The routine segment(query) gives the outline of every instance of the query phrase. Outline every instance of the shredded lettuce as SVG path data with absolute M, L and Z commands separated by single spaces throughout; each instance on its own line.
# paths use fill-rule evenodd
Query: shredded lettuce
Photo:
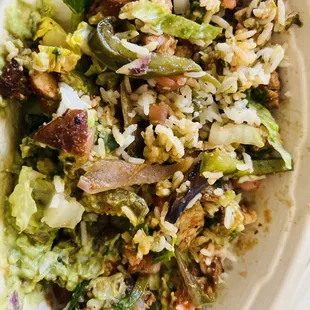
M 74 14 L 69 8 L 63 1 L 64 0 L 41 0 L 41 6 L 42 4 L 41 13 L 44 16 L 48 16 L 55 20 L 57 22 L 68 32 L 68 31 L 72 31 L 73 29 L 72 21 L 74 17 Z
M 80 222 L 82 218 L 82 214 L 84 213 L 84 207 L 78 202 L 77 202 L 75 198 L 71 198 L 67 197 L 64 193 L 56 193 L 53 197 L 50 205 L 45 209 L 44 213 L 44 217 L 42 218 L 42 222 L 45 222 L 49 227 L 54 228 L 69 228 L 73 229 Z
M 43 72 L 48 71 L 46 72 L 51 72 L 66 73 L 72 71 L 76 66 L 78 61 L 81 57 L 81 55 L 76 54 L 69 49 L 51 46 L 47 46 L 39 45 L 39 52 L 33 52 L 32 55 L 33 65 L 33 69 Z
M 40 179 L 44 179 L 45 177 L 44 175 L 38 172 L 33 170 L 31 167 L 23 166 L 19 176 L 18 184 L 15 187 L 13 193 L 9 196 L 9 201 L 11 208 L 11 212 L 12 216 L 16 218 L 16 225 L 20 231 L 24 231 L 29 224 L 31 217 L 37 212 L 37 208 L 35 200 L 32 196 L 33 188 L 31 182 Z
M 111 308 L 112 304 L 116 303 L 126 296 L 126 292 L 127 286 L 125 282 L 125 276 L 120 272 L 108 277 L 102 276 L 95 279 L 90 282 L 89 287 L 91 290 L 94 299 L 90 299 L 87 303 L 87 307 L 91 308 L 96 305 L 96 306 L 100 305 L 99 309 L 104 309 Z
M 262 123 L 266 128 L 268 131 L 268 135 L 267 139 L 269 143 L 275 150 L 279 152 L 283 159 L 285 163 L 286 168 L 288 169 L 292 169 L 292 158 L 290 154 L 284 149 L 280 139 L 279 132 L 279 127 L 275 120 L 269 111 L 264 107 L 260 104 L 251 102 L 249 106 L 255 109 L 259 118 L 260 118 Z
M 203 154 L 202 161 L 200 167 L 200 173 L 202 174 L 205 172 L 221 172 L 225 175 L 235 178 L 241 177 L 247 175 L 263 175 L 287 171 L 291 170 L 285 167 L 285 162 L 280 158 L 271 159 L 253 160 L 253 171 L 247 170 L 238 170 L 238 165 L 242 165 L 246 163 L 245 162 L 236 158 L 233 158 L 229 153 L 221 149 L 217 149 L 210 152 L 206 152 Z
M 229 124 L 222 126 L 217 122 L 212 124 L 209 138 L 209 142 L 214 145 L 229 145 L 233 143 L 236 143 L 248 145 L 254 145 L 258 147 L 263 147 L 264 143 L 261 135 L 261 131 L 259 128 L 253 127 L 249 125 L 243 124 Z
M 67 33 L 66 32 L 58 23 L 51 18 L 49 17 L 43 17 L 39 23 L 39 25 L 37 31 L 35 35 L 34 40 L 41 39 L 41 43 L 42 45 L 59 47 L 63 47 L 67 48 L 69 46 L 66 42 Z
M 91 25 L 90 27 L 86 22 L 80 22 L 78 26 L 76 31 L 72 34 L 68 34 L 66 41 L 67 43 L 76 54 L 79 54 L 81 50 L 85 55 L 91 56 L 91 50 L 88 44 L 88 41 L 89 35 L 92 29 Z
M 199 40 L 210 41 L 216 38 L 222 31 L 222 29 L 208 24 L 199 24 L 184 17 L 169 13 L 169 11 L 166 7 L 147 1 L 141 0 L 139 1 L 131 2 L 122 7 L 119 17 L 122 19 L 138 19 L 154 27 L 157 31 L 161 31 L 167 34 L 184 39 L 191 40 Z

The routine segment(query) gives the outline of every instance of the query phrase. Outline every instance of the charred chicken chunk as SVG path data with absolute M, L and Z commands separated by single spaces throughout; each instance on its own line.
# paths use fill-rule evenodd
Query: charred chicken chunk
M 51 121 L 51 122 L 40 127 L 37 133 L 35 134 L 34 139 L 39 142 L 43 143 L 47 145 L 61 150 L 70 154 L 81 156 L 85 155 L 89 149 L 89 145 L 88 116 L 87 111 L 83 110 L 68 110 L 64 114 Z
M 204 225 L 204 211 L 199 201 L 193 207 L 184 211 L 178 220 L 176 225 L 180 228 L 177 234 L 177 244 L 181 250 L 185 250 L 189 248 L 191 241 L 197 237 Z
M 0 78 L 0 94 L 7 97 L 12 97 L 19 100 L 26 100 L 31 93 L 31 89 L 30 85 L 29 80 L 28 70 L 19 65 L 19 63 L 13 58 L 12 61 L 6 65 Z
M 31 84 L 34 91 L 36 93 L 40 96 L 41 96 L 47 99 L 54 100 L 56 101 L 59 97 L 58 92 L 58 83 L 56 76 L 51 73 L 45 72 L 39 72 L 35 71 L 30 77 Z

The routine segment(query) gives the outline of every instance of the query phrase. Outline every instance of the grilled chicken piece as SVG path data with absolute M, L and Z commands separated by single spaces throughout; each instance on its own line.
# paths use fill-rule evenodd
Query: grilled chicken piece
M 30 77 L 31 84 L 34 91 L 36 93 L 40 96 L 41 96 L 47 99 L 56 101 L 59 97 L 58 90 L 58 82 L 56 77 L 53 73 L 43 72 L 39 72 L 35 71 Z
M 145 255 L 140 262 L 141 263 L 131 266 L 129 266 L 129 269 L 128 269 L 130 273 L 135 273 L 137 272 L 147 274 L 155 274 L 159 272 L 161 267 L 160 263 L 153 264 L 152 261 L 152 256 L 150 255 Z
M 32 93 L 29 81 L 29 75 L 27 69 L 20 66 L 18 62 L 13 58 L 12 61 L 6 65 L 0 78 L 0 94 L 7 97 L 12 97 L 19 100 L 24 100 L 28 98 L 28 96 Z
M 95 0 L 91 6 L 89 10 L 89 17 L 98 13 L 102 13 L 105 16 L 113 16 L 118 17 L 121 8 L 126 4 L 133 1 L 134 0 Z
M 79 156 L 83 156 L 89 152 L 91 143 L 90 142 L 91 136 L 88 130 L 88 116 L 87 111 L 83 110 L 68 110 L 64 114 L 51 121 L 51 122 L 40 127 L 34 138 L 37 141 L 47 145 L 61 150 L 70 154 Z
M 271 73 L 270 80 L 268 86 L 262 86 L 262 89 L 266 91 L 267 100 L 266 107 L 270 110 L 274 109 L 278 109 L 280 106 L 280 87 L 281 89 L 280 81 L 278 73 L 275 71 Z
M 267 92 L 267 95 L 269 100 L 267 106 L 268 109 L 278 109 L 280 106 L 280 81 L 278 73 L 275 71 L 271 73 L 271 75 L 269 85 L 265 88 Z
M 192 240 L 196 238 L 204 225 L 204 211 L 199 201 L 192 208 L 185 210 L 179 218 L 176 225 L 179 229 L 177 235 L 177 245 L 182 251 L 187 250 L 190 246 Z

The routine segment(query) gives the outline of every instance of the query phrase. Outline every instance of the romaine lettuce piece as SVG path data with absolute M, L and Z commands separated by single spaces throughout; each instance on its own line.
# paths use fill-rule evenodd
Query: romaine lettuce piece
M 85 54 L 89 56 L 92 54 L 90 48 L 88 44 L 88 40 L 90 32 L 92 31 L 92 27 L 90 26 L 85 22 L 80 22 L 76 30 L 73 34 L 68 34 L 66 41 L 67 43 L 76 54 L 79 54 L 81 50 L 84 54 Z
M 284 162 L 281 158 L 270 159 L 254 160 L 252 161 L 253 167 L 253 171 L 247 170 L 242 170 L 238 171 L 237 167 L 244 164 L 244 161 L 234 158 L 228 153 L 223 150 L 217 149 L 211 152 L 206 152 L 203 154 L 202 161 L 200 167 L 200 173 L 202 174 L 205 172 L 220 172 L 233 178 L 236 178 L 248 175 L 260 175 L 273 174 L 273 173 L 289 171 Z
M 49 227 L 54 228 L 69 228 L 74 229 L 77 224 L 81 221 L 84 211 L 84 207 L 74 198 L 66 197 L 64 193 L 56 193 L 53 197 L 51 202 L 49 206 L 45 209 L 44 213 L 44 217 L 42 218 L 42 222 L 45 222 Z
M 189 40 L 199 40 L 210 41 L 214 39 L 222 32 L 222 28 L 217 27 L 207 24 L 199 24 L 181 16 L 169 13 L 169 11 L 166 7 L 147 1 L 141 0 L 139 1 L 131 2 L 122 7 L 119 17 L 122 19 L 139 19 L 145 23 L 153 26 L 157 30 L 176 37 Z
M 35 35 L 34 40 L 41 39 L 41 45 L 60 47 L 68 48 L 68 45 L 66 41 L 67 34 L 63 28 L 56 22 L 51 18 L 49 17 L 43 17 L 39 23 L 39 25 L 37 31 Z
M 31 182 L 40 179 L 44 179 L 45 177 L 44 175 L 38 172 L 33 170 L 31 167 L 23 166 L 19 176 L 18 184 L 15 187 L 13 193 L 9 196 L 9 201 L 11 208 L 11 212 L 12 216 L 16 218 L 16 225 L 20 231 L 24 231 L 27 227 L 29 223 L 32 216 L 37 212 L 37 208 L 36 203 L 32 195 L 33 190 Z
M 64 2 L 63 0 L 41 0 L 41 7 L 40 11 L 43 16 L 47 16 L 52 18 L 64 28 L 66 32 L 69 32 L 73 30 L 72 20 L 73 20 L 75 15 Z
M 217 122 L 212 124 L 212 125 L 209 137 L 209 142 L 214 145 L 229 145 L 233 143 L 236 143 L 248 145 L 254 145 L 258 147 L 264 147 L 264 142 L 261 133 L 260 129 L 249 125 L 243 124 L 232 124 L 232 123 L 222 126 Z
M 291 156 L 284 148 L 281 142 L 279 134 L 279 127 L 275 120 L 269 111 L 264 107 L 260 104 L 251 102 L 249 106 L 255 109 L 259 118 L 261 119 L 262 124 L 266 127 L 268 131 L 268 135 L 267 139 L 269 143 L 275 150 L 279 152 L 283 159 L 285 163 L 286 168 L 290 170 L 291 168 L 292 170 L 292 160 Z
M 95 279 L 90 282 L 89 287 L 92 293 L 93 298 L 88 301 L 87 304 L 88 307 L 91 308 L 96 305 L 96 308 L 101 309 L 112 309 L 112 304 L 116 303 L 126 296 L 126 292 L 127 286 L 125 280 L 124 274 L 119 272 L 109 277 L 102 276 Z
M 33 69 L 43 72 L 47 71 L 48 72 L 53 72 L 64 73 L 72 71 L 76 66 L 78 61 L 81 57 L 81 55 L 76 54 L 72 51 L 68 49 L 59 47 L 39 45 L 39 52 L 33 52 L 32 55 L 33 65 Z

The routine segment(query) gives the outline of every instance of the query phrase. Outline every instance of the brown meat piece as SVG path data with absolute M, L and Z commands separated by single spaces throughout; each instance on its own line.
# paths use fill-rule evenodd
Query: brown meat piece
M 39 72 L 35 71 L 30 77 L 31 84 L 34 91 L 36 93 L 40 96 L 41 96 L 47 99 L 56 101 L 59 97 L 58 90 L 58 83 L 57 78 L 53 73 L 43 72 Z
M 128 271 L 131 273 L 135 273 L 137 272 L 145 274 L 154 274 L 159 272 L 160 268 L 160 263 L 154 264 L 152 262 L 152 257 L 151 255 L 147 255 L 143 257 L 139 264 L 129 266 Z
M 131 246 L 129 245 L 125 245 L 124 248 L 124 255 L 127 259 L 130 267 L 128 268 L 135 268 L 141 263 L 142 259 L 137 257 L 137 253 L 135 249 Z
M 280 90 L 280 82 L 278 73 L 275 71 L 271 73 L 270 79 L 268 87 L 272 90 Z
M 58 117 L 47 124 L 40 127 L 37 133 L 35 134 L 34 139 L 39 142 L 43 143 L 51 147 L 57 148 L 70 154 L 81 156 L 85 155 L 89 149 L 88 117 L 87 111 L 83 110 L 70 110 L 68 109 L 63 115 Z
M 16 60 L 12 58 L 12 61 L 6 65 L 0 78 L 0 94 L 6 97 L 12 97 L 19 100 L 23 100 L 27 99 L 30 94 L 32 93 L 29 81 L 29 76 L 28 71 L 24 68 L 20 71 L 20 66 Z
M 42 110 L 47 114 L 51 116 L 52 114 L 56 112 L 59 106 L 59 102 L 47 99 L 43 97 L 39 97 L 39 100 L 38 100 Z
M 191 58 L 193 54 L 193 50 L 189 47 L 191 46 L 181 45 L 179 45 L 176 47 L 175 56 L 186 58 Z
M 223 269 L 222 263 L 220 258 L 216 256 L 212 259 L 212 261 L 210 267 L 208 268 L 208 272 L 211 276 L 210 282 L 207 285 L 207 287 L 205 287 L 205 292 L 209 293 L 212 296 L 216 290 L 219 284 L 219 281 L 220 277 L 224 270 Z M 212 289 L 212 293 L 211 292 Z
M 149 35 L 144 37 L 143 42 L 145 45 L 150 43 L 154 42 L 158 43 L 157 47 L 155 51 L 160 54 L 168 54 L 172 55 L 175 53 L 177 41 L 172 37 L 168 35 L 165 34 L 157 36 L 158 35 Z
M 89 16 L 96 15 L 97 13 L 101 13 L 105 16 L 113 16 L 117 17 L 119 14 L 121 8 L 126 4 L 133 1 L 134 0 L 95 0 L 91 6 L 89 10 Z
M 189 209 L 184 211 L 177 221 L 176 225 L 179 229 L 177 235 L 177 244 L 182 251 L 187 250 L 190 246 L 192 240 L 196 238 L 202 229 L 204 225 L 204 211 L 199 201 L 193 207 Z
M 262 86 L 262 89 L 264 89 L 268 98 L 268 103 L 267 101 L 266 107 L 270 110 L 274 109 L 278 109 L 280 106 L 280 86 L 281 88 L 279 76 L 277 72 L 275 71 L 271 73 L 271 75 L 270 80 L 268 86 Z

